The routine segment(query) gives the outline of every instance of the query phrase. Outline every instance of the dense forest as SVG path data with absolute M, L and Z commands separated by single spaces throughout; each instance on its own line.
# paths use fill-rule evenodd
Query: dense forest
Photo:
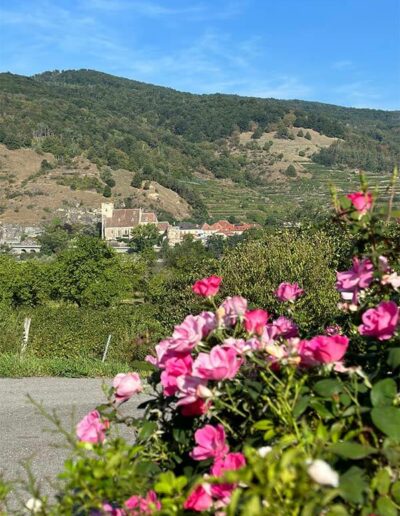
M 131 171 L 133 185 L 139 185 L 143 179 L 152 179 L 177 192 L 191 204 L 199 216 L 206 211 L 203 201 L 187 184 L 194 172 L 207 172 L 218 178 L 228 178 L 237 183 L 257 183 L 257 178 L 246 173 L 246 156 L 231 152 L 227 142 L 237 132 L 252 131 L 255 139 L 264 132 L 275 130 L 285 139 L 287 126 L 313 129 L 327 136 L 339 139 L 329 147 L 321 150 L 313 156 L 313 160 L 323 165 L 366 169 L 376 172 L 389 171 L 400 158 L 400 112 L 347 108 L 313 102 L 252 98 L 233 95 L 196 95 L 116 77 L 95 71 L 81 70 L 47 72 L 31 77 L 20 76 L 8 73 L 0 74 L 0 142 L 12 149 L 28 147 L 51 153 L 64 163 L 81 153 L 100 167 L 122 168 Z

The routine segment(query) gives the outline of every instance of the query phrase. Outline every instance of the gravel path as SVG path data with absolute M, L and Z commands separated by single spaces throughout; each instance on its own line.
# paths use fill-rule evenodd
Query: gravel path
M 46 410 L 50 412 L 55 409 L 62 422 L 65 429 L 69 430 L 75 428 L 76 423 L 88 412 L 105 399 L 102 389 L 103 379 L 42 378 L 0 379 L 0 471 L 4 473 L 7 479 L 15 479 L 25 475 L 20 462 L 30 459 L 31 467 L 36 477 L 41 483 L 44 492 L 51 494 L 53 490 L 49 483 L 62 470 L 63 462 L 68 455 L 69 451 L 65 446 L 65 441 L 63 437 L 51 432 L 51 423 L 42 416 L 27 398 L 27 393 L 35 400 L 42 403 Z M 130 413 L 135 412 L 137 404 L 147 397 L 142 395 L 127 403 L 126 407 Z

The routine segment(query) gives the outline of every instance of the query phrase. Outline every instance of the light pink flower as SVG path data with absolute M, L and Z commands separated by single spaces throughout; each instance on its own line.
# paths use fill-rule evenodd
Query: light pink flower
M 377 307 L 367 310 L 362 316 L 362 322 L 364 323 L 359 326 L 359 333 L 365 336 L 374 337 L 381 341 L 390 339 L 394 335 L 399 319 L 399 307 L 392 301 L 382 301 Z
M 324 331 L 325 335 L 332 336 L 336 335 L 341 334 L 342 329 L 340 325 L 336 324 L 332 324 L 332 325 L 326 327 Z
M 184 509 L 200 512 L 206 511 L 211 508 L 213 502 L 211 494 L 211 486 L 207 483 L 203 483 L 195 488 L 189 495 L 184 504 Z
M 199 398 L 202 398 L 203 392 L 199 387 L 204 387 L 207 385 L 207 381 L 201 378 L 189 375 L 179 376 L 176 378 L 176 382 L 178 389 L 176 394 L 179 399 L 176 406 L 187 405 L 197 402 Z
M 210 353 L 200 353 L 193 364 L 193 375 L 194 375 L 200 378 L 217 381 L 227 379 L 232 379 L 237 373 L 243 361 L 237 356 L 237 351 L 233 348 L 226 348 L 217 344 L 211 349 Z
M 245 328 L 248 333 L 253 334 L 262 335 L 266 324 L 269 317 L 269 314 L 265 311 L 261 309 L 256 309 L 254 310 L 246 311 L 244 317 L 244 324 Z
M 120 508 L 116 507 L 114 507 L 110 504 L 108 503 L 104 503 L 102 507 L 102 515 L 105 514 L 111 516 L 126 516 L 126 514 L 124 510 Z M 97 511 L 95 514 L 97 515 Z M 100 511 L 98 514 L 100 515 Z
M 165 368 L 161 375 L 161 383 L 163 386 L 163 391 L 165 396 L 171 396 L 175 394 L 178 389 L 177 382 L 177 378 L 181 376 L 190 375 L 192 368 L 193 359 L 190 355 L 186 355 L 181 357 L 177 356 L 170 358 L 165 362 Z
M 226 472 L 240 469 L 246 465 L 246 461 L 244 455 L 239 452 L 235 453 L 229 453 L 223 458 L 216 460 L 211 470 L 211 474 L 216 477 L 221 477 Z M 232 492 L 237 485 L 229 483 L 224 483 L 220 484 L 211 484 L 211 490 L 213 497 L 223 501 L 225 505 L 229 502 Z
M 89 443 L 100 443 L 104 441 L 105 437 L 105 433 L 109 426 L 109 420 L 102 420 L 98 411 L 94 410 L 86 415 L 77 425 L 76 430 L 77 438 L 81 441 Z
M 157 497 L 156 493 L 152 490 L 150 490 L 145 497 L 135 495 L 129 498 L 124 504 L 124 505 L 128 510 L 127 514 L 131 516 L 148 515 L 152 515 L 156 511 L 161 510 L 161 504 Z
M 247 309 L 247 300 L 240 296 L 233 296 L 225 299 L 221 305 L 224 315 L 224 322 L 227 327 L 232 326 L 236 324 L 238 318 L 241 319 L 244 315 Z
M 387 284 L 391 285 L 393 289 L 397 291 L 400 287 L 400 276 L 395 272 L 390 273 L 392 274 L 386 274 L 382 276 L 381 282 L 383 285 L 387 285 Z
M 225 433 L 223 425 L 219 424 L 215 427 L 211 425 L 206 425 L 202 428 L 197 430 L 195 433 L 195 441 L 197 445 L 190 454 L 193 459 L 199 461 L 211 458 L 217 460 L 224 457 L 228 453 L 229 449 L 225 439 Z
M 299 297 L 304 294 L 304 290 L 300 288 L 298 284 L 294 283 L 282 282 L 274 293 L 277 299 L 282 302 L 291 301 L 291 302 L 295 300 Z
M 222 278 L 217 276 L 212 276 L 196 281 L 192 287 L 193 292 L 199 296 L 208 297 L 214 296 L 218 293 L 220 285 Z
M 203 311 L 198 316 L 194 316 L 200 321 L 201 321 L 202 327 L 203 338 L 207 337 L 211 331 L 212 332 L 217 326 L 217 322 L 215 314 L 212 312 Z
M 280 316 L 279 318 L 275 320 L 272 324 L 277 330 L 277 335 L 286 338 L 292 338 L 298 336 L 298 328 L 296 324 L 290 319 L 284 316 Z
M 143 389 L 139 375 L 136 373 L 120 373 L 115 376 L 113 382 L 113 386 L 115 390 L 115 397 L 117 401 L 121 403 L 130 399 L 133 395 L 138 393 L 142 391 Z
M 340 361 L 346 353 L 348 347 L 349 341 L 348 337 L 340 335 L 329 336 L 323 335 L 325 336 L 317 336 L 308 341 L 304 340 L 299 343 L 298 352 L 301 358 L 301 364 L 308 366 L 312 366 L 324 363 L 330 363 Z
M 177 352 L 171 348 L 176 344 L 172 339 L 165 339 L 161 341 L 155 347 L 156 357 L 150 355 L 146 356 L 146 361 L 159 368 L 163 369 L 167 360 L 175 356 L 176 356 Z
M 252 350 L 252 348 L 251 344 L 243 339 L 236 339 L 232 337 L 225 339 L 222 346 L 224 350 L 233 349 L 238 355 L 242 355 L 248 351 Z
M 336 273 L 337 278 L 336 285 L 336 289 L 341 292 L 342 298 L 347 301 L 351 300 L 353 304 L 357 303 L 359 290 L 362 289 L 368 288 L 373 280 L 373 274 L 374 274 L 372 262 L 368 258 L 361 260 L 357 257 L 353 257 L 353 265 L 350 270 Z
M 188 315 L 180 325 L 175 326 L 170 347 L 168 348 L 171 350 L 175 350 L 182 353 L 190 351 L 194 347 L 202 340 L 206 324 L 206 319 L 198 316 Z
M 370 192 L 357 192 L 346 195 L 346 196 L 351 202 L 354 208 L 362 215 L 366 214 L 370 210 L 372 206 L 373 198 Z

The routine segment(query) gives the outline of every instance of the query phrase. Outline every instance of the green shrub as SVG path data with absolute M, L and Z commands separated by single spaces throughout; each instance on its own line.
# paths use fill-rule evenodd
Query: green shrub
M 294 166 L 295 165 L 290 164 L 285 171 L 285 175 L 289 177 L 296 177 L 296 170 Z
M 298 308 L 296 312 L 296 320 L 306 331 L 316 331 L 320 330 L 332 321 L 338 314 L 337 304 L 339 299 L 338 295 L 333 288 L 335 281 L 335 245 L 332 239 L 322 232 L 317 231 L 313 234 L 300 234 L 292 229 L 265 236 L 263 239 L 243 243 L 226 254 L 220 262 L 220 273 L 223 277 L 223 295 L 241 294 L 255 305 L 271 307 L 276 313 L 282 308 L 272 293 L 282 281 L 293 282 L 297 281 L 307 293 L 298 303 Z

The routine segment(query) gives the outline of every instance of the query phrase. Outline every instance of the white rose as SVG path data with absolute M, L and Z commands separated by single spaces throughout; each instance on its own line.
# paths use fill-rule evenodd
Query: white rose
M 266 447 L 262 447 L 257 450 L 259 455 L 263 458 L 265 458 L 267 454 L 271 452 L 272 451 L 272 447 L 268 446 L 264 446 Z
M 331 466 L 326 462 L 320 459 L 316 459 L 309 464 L 307 471 L 311 478 L 316 482 L 322 485 L 329 485 L 334 487 L 338 487 L 339 483 L 339 476 L 337 472 L 331 468 Z
M 37 513 L 41 511 L 43 505 L 40 499 L 34 498 L 32 497 L 27 501 L 25 505 L 27 509 L 31 511 L 33 513 Z

